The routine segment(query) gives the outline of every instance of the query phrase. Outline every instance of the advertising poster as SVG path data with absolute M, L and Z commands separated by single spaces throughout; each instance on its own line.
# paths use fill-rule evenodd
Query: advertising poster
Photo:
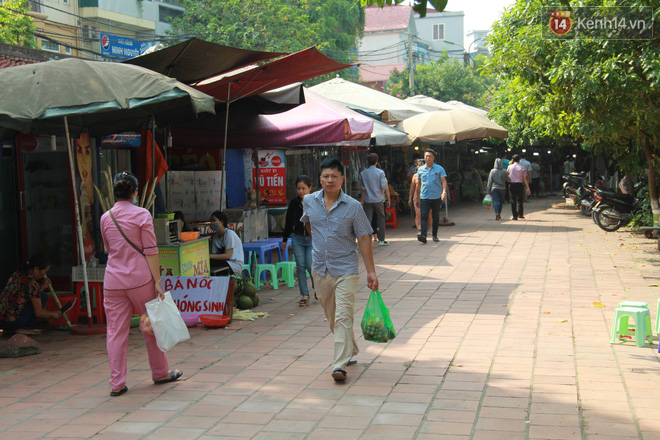
M 285 150 L 258 150 L 258 184 L 259 194 L 266 204 L 279 205 L 285 205 L 287 202 L 286 198 L 285 175 Z M 256 166 L 253 170 L 253 176 L 256 176 Z M 254 187 L 257 188 L 256 182 Z
M 181 313 L 209 314 L 222 315 L 226 301 L 229 285 L 229 281 L 230 277 L 192 277 L 164 276 L 162 278 L 164 291 L 170 291 L 173 300 Z

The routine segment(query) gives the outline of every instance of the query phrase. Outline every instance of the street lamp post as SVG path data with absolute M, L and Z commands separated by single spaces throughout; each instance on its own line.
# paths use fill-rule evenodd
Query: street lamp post
M 470 53 L 471 55 L 471 49 L 473 44 L 478 41 L 483 40 L 483 36 L 472 41 L 468 47 L 466 51 L 465 47 L 457 43 L 451 41 L 445 40 L 443 40 L 443 42 L 451 45 L 455 45 L 458 46 L 463 49 L 463 57 L 465 66 L 468 66 L 470 62 L 472 59 Z

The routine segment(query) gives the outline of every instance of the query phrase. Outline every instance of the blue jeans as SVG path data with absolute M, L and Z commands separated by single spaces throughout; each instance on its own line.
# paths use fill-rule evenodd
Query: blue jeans
M 499 215 L 501 214 L 503 203 L 505 198 L 505 194 L 506 190 L 504 189 L 494 189 L 494 187 L 491 191 L 491 195 L 493 203 L 493 207 L 496 214 Z
M 312 236 L 304 236 L 294 233 L 292 236 L 292 248 L 296 261 L 296 266 L 299 288 L 301 296 L 309 296 L 309 292 L 307 282 L 306 271 L 309 271 L 311 276 L 312 270 Z M 312 287 L 314 287 L 314 283 L 312 279 Z
M 432 214 L 432 236 L 437 238 L 437 234 L 439 225 L 439 216 L 442 203 L 442 199 L 420 199 L 421 223 L 421 234 L 419 235 L 427 237 L 428 221 L 429 212 L 433 213 Z
M 25 304 L 18 317 L 15 321 L 0 321 L 0 328 L 9 331 L 14 331 L 20 329 L 31 329 L 37 318 L 36 317 L 31 300 Z M 39 294 L 43 310 L 44 308 L 45 310 L 48 299 L 48 294 L 43 291 Z

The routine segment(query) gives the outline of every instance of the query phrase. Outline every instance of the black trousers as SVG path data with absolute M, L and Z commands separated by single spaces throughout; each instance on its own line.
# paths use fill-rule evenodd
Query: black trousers
M 517 219 L 524 216 L 523 206 L 524 194 L 524 190 L 525 188 L 523 182 L 511 182 L 510 186 L 511 200 L 511 205 L 512 215 L 514 219 Z

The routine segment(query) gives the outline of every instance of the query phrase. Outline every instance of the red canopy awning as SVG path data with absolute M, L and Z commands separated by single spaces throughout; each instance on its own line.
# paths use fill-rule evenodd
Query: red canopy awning
M 255 95 L 290 84 L 349 67 L 357 65 L 340 63 L 322 54 L 314 46 L 283 57 L 260 66 L 252 66 L 225 73 L 216 77 L 205 80 L 193 85 L 197 89 L 222 101 L 234 102 L 239 99 Z

